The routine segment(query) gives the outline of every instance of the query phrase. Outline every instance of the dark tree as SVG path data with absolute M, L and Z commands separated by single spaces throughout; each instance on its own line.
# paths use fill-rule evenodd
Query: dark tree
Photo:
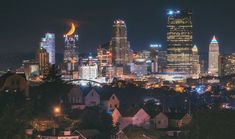
M 201 110 L 197 112 L 193 115 L 193 119 L 191 124 L 187 127 L 186 126 L 186 130 L 189 130 L 189 134 L 184 138 L 191 139 L 231 139 L 235 138 L 235 121 L 234 116 L 235 118 L 235 113 L 234 111 L 220 110 L 208 110 L 204 109 L 206 110 Z

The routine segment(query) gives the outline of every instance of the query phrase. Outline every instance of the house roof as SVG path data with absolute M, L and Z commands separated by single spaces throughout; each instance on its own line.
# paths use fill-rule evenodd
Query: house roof
M 98 95 L 99 94 L 95 88 L 91 88 L 85 91 L 83 91 L 83 95 L 84 97 L 88 95 L 91 91 L 95 91 Z
M 86 129 L 88 130 L 83 130 L 79 131 L 83 136 L 87 138 L 91 138 L 96 136 L 100 134 L 100 132 L 98 130 L 94 129 Z
M 187 113 L 165 113 L 168 118 L 171 119 L 179 120 L 183 118 Z
M 135 107 L 130 107 L 128 108 L 123 110 L 119 110 L 122 112 L 120 112 L 123 117 L 133 117 L 140 109 L 141 111 L 141 108 Z

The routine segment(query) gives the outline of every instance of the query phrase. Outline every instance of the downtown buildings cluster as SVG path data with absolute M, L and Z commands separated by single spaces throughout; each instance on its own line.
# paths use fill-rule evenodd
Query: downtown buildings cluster
M 219 49 L 219 43 L 214 35 L 209 45 L 208 60 L 208 66 L 204 66 L 207 60 L 200 58 L 199 51 L 193 40 L 193 29 L 192 10 L 167 10 L 167 32 L 166 36 L 167 46 L 164 51 L 161 44 L 150 44 L 147 49 L 140 51 L 133 51 L 128 39 L 126 22 L 119 19 L 114 21 L 111 35 L 111 39 L 107 42 L 98 46 L 96 55 L 89 54 L 85 56 L 80 56 L 78 47 L 79 37 L 77 33 L 75 24 L 71 22 L 71 29 L 64 36 L 64 58 L 62 63 L 55 63 L 55 57 L 56 53 L 55 48 L 55 34 L 51 33 L 46 33 L 42 39 L 36 56 L 36 60 L 27 60 L 23 61 L 23 67 L 17 70 L 25 73 L 28 80 L 39 80 L 48 73 L 49 67 L 52 65 L 57 64 L 64 80 L 84 80 L 105 83 L 110 83 L 115 78 L 125 80 L 137 80 L 142 81 L 151 78 L 170 81 L 184 81 L 189 78 L 198 79 L 204 76 L 226 76 L 234 73 L 235 61 L 235 54 L 225 55 L 221 55 Z

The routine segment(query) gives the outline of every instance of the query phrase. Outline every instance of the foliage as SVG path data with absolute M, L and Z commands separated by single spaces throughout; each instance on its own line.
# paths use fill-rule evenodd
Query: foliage
M 27 101 L 23 94 L 19 92 L 15 93 L 9 92 L 3 92 L 1 93 L 0 94 L 0 133 L 1 139 L 19 139 L 26 138 L 25 135 L 25 129 L 29 128 L 31 119 L 32 119 L 33 111 L 32 106 L 30 101 Z
M 63 103 L 64 105 L 62 106 L 65 106 L 65 103 L 67 98 L 67 94 L 71 88 L 71 85 L 68 84 L 61 80 L 61 78 L 55 66 L 53 65 L 49 71 L 48 75 L 46 77 L 41 85 L 33 87 L 30 90 L 30 95 L 33 100 L 34 100 L 35 104 L 34 108 L 38 110 L 38 114 L 43 115 L 50 115 L 52 111 L 54 106 L 60 105 Z
M 160 137 L 158 133 L 159 132 L 154 131 L 156 130 L 150 129 L 145 129 L 140 127 L 130 126 L 131 127 L 127 127 L 124 131 L 124 132 L 128 139 L 151 139 L 149 138 L 154 139 L 160 139 Z
M 216 109 L 212 110 L 208 110 L 204 109 L 206 110 L 201 110 L 197 112 L 193 115 L 193 119 L 191 124 L 185 129 L 190 131 L 189 132 L 189 134 L 184 138 L 191 139 L 202 139 L 200 138 L 207 139 L 222 139 L 220 138 L 226 139 L 230 139 L 235 138 L 235 121 L 234 116 L 235 118 L 235 113 L 234 111 L 220 110 Z
M 81 121 L 78 128 L 83 129 L 96 129 L 100 131 L 101 133 L 101 137 L 99 138 L 109 138 L 112 134 L 114 130 L 114 128 L 112 124 L 112 117 L 106 113 L 107 112 L 97 107 L 91 107 L 86 109 L 85 109 L 82 114 L 80 118 L 80 122 Z

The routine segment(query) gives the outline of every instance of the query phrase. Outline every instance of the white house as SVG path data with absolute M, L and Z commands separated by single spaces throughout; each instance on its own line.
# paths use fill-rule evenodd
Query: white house
M 89 94 L 86 94 L 84 98 L 84 102 L 86 106 L 96 106 L 100 104 L 100 96 L 95 89 L 92 89 L 92 90 L 87 93 Z

